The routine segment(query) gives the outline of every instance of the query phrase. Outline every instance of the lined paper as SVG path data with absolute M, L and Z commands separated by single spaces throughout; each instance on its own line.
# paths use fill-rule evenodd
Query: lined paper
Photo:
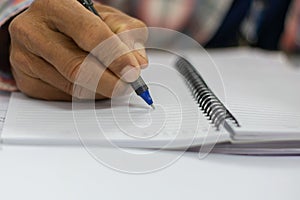
M 0 92 L 0 135 L 1 135 L 5 120 L 8 107 L 9 97 L 10 99 L 10 94 L 5 92 Z
M 241 128 L 234 128 L 235 134 L 235 139 L 248 141 L 246 142 L 267 140 L 269 141 L 300 140 L 300 95 L 299 91 L 300 87 L 300 74 L 298 70 L 290 66 L 281 54 L 277 53 L 269 53 L 261 51 L 249 50 L 245 52 L 237 52 L 225 55 L 222 58 L 217 55 L 213 57 L 218 66 L 222 75 L 226 91 L 226 105 L 232 113 L 238 120 L 241 125 Z
M 191 95 L 191 93 L 185 84 L 179 73 L 174 69 L 175 57 L 171 56 L 162 56 L 158 54 L 150 57 L 150 67 L 143 71 L 143 77 L 150 89 L 156 109 L 154 110 L 143 102 L 141 98 L 134 94 L 125 97 L 96 102 L 75 102 L 71 103 L 61 102 L 50 102 L 31 99 L 19 93 L 14 93 L 10 101 L 7 118 L 2 136 L 4 143 L 25 144 L 64 145 L 76 145 L 80 144 L 103 145 L 108 145 L 113 144 L 124 147 L 132 147 L 155 148 L 159 147 L 172 148 L 185 147 L 202 144 L 202 142 L 211 143 L 219 141 L 229 141 L 229 135 L 224 131 L 216 131 L 201 111 Z

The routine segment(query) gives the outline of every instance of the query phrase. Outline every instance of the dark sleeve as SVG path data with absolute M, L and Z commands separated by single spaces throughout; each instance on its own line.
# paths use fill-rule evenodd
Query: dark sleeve
M 3 72 L 9 72 L 10 70 L 9 54 L 10 40 L 10 36 L 8 30 L 9 25 L 12 20 L 8 20 L 4 25 L 0 27 L 0 63 L 0 70 Z

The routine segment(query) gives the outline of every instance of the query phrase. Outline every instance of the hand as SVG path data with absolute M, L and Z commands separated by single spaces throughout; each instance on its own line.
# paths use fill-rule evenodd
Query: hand
M 16 17 L 11 23 L 9 29 L 11 39 L 10 62 L 12 67 L 12 71 L 19 90 L 31 97 L 49 100 L 71 100 L 73 96 L 82 99 L 87 99 L 94 98 L 101 99 L 111 97 L 114 93 L 117 85 L 118 89 L 117 95 L 121 95 L 127 92 L 130 88 L 128 82 L 132 82 L 136 80 L 140 74 L 140 69 L 147 66 L 148 61 L 146 53 L 143 46 L 147 39 L 147 29 L 144 23 L 125 14 L 113 8 L 96 3 L 95 7 L 101 15 L 104 21 L 88 10 L 75 0 L 35 0 L 29 9 Z M 131 34 L 127 31 L 138 28 L 139 34 Z M 89 62 L 84 61 L 89 54 Z M 95 79 L 97 82 L 95 86 Z

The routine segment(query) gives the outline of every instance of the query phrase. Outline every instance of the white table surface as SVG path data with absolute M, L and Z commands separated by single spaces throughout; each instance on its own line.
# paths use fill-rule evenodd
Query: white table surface
M 196 153 L 187 153 L 171 166 L 158 172 L 140 175 L 133 175 L 118 172 L 104 166 L 98 162 L 82 147 L 45 147 L 23 146 L 2 146 L 0 153 L 0 199 L 8 200 L 12 199 L 65 200 L 70 199 L 74 200 L 113 199 L 128 199 L 132 200 L 139 199 L 181 199 L 237 199 L 262 200 L 271 199 L 277 200 L 288 199 L 300 200 L 300 157 L 259 157 L 219 155 L 213 154 L 200 161 Z M 0 109 L 4 115 L 8 95 L 1 95 L 0 102 Z M 163 157 L 175 152 L 162 152 L 156 155 Z
M 104 166 L 91 157 L 85 149 L 77 147 L 41 147 L 3 146 L 0 152 L 0 166 L 1 172 L 0 191 L 1 199 L 71 199 L 98 199 L 139 199 L 201 199 L 264 199 L 279 199 L 291 199 L 300 200 L 300 159 L 296 157 L 253 157 L 218 155 L 211 155 L 200 161 L 195 153 L 187 153 L 175 163 L 166 169 L 153 173 L 141 175 L 133 175 L 117 172 Z M 173 152 L 163 152 L 158 156 L 164 156 Z

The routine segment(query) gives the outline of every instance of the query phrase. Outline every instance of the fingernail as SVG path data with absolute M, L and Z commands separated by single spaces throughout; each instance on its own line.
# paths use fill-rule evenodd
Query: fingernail
M 135 43 L 134 47 L 139 53 L 142 57 L 148 61 L 148 57 L 146 52 L 145 47 L 142 43 Z
M 133 82 L 137 80 L 140 74 L 139 70 L 135 67 L 129 65 L 125 67 L 121 72 L 121 76 L 123 76 L 120 78 L 127 82 Z

